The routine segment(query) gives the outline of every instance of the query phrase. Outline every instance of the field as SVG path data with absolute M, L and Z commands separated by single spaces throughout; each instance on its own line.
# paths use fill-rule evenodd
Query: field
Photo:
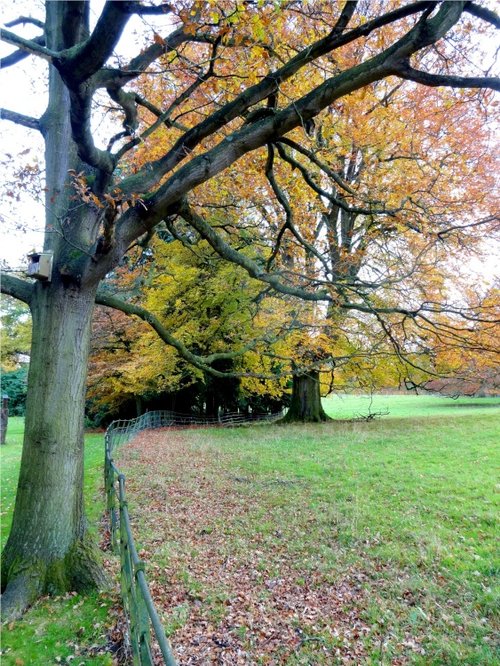
M 261 426 L 231 430 L 204 430 L 146 433 L 122 451 L 120 464 L 127 472 L 130 503 L 143 558 L 148 561 L 153 592 L 181 664 L 497 664 L 500 656 L 494 643 L 498 590 L 495 586 L 496 509 L 495 448 L 500 428 L 495 401 L 379 396 L 371 406 L 372 411 L 391 411 L 383 420 L 331 423 L 315 426 Z M 367 412 L 368 398 L 325 400 L 326 411 L 343 418 Z
M 334 422 L 315 426 L 254 426 L 230 430 L 202 429 L 144 433 L 121 451 L 119 465 L 126 474 L 128 498 L 136 536 L 154 596 L 180 664 L 461 664 L 494 666 L 500 659 L 494 631 L 498 629 L 498 562 L 496 518 L 498 507 L 498 442 L 500 438 L 499 401 L 486 399 L 454 401 L 426 396 L 377 396 L 372 403 L 363 397 L 325 399 L 325 411 L 341 420 L 372 412 L 391 412 L 382 419 Z M 112 664 L 112 656 L 91 648 L 104 645 L 112 598 L 106 595 L 87 599 L 71 597 L 55 601 L 43 600 L 22 620 L 4 632 L 2 664 Z M 93 435 L 87 442 L 87 495 L 95 524 L 103 506 L 99 495 L 102 437 Z M 2 512 L 9 514 L 20 450 L 12 429 L 2 453 Z

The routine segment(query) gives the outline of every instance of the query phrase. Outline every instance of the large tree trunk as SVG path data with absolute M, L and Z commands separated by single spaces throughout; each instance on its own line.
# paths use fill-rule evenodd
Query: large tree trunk
M 105 581 L 97 550 L 88 538 L 83 501 L 83 434 L 86 374 L 90 340 L 91 318 L 98 281 L 87 278 L 92 265 L 90 252 L 98 224 L 99 210 L 82 202 L 75 203 L 75 193 L 70 181 L 70 171 L 91 173 L 80 160 L 71 134 L 69 93 L 55 67 L 49 66 L 49 104 L 40 122 L 45 142 L 46 182 L 46 234 L 43 250 L 53 252 L 53 268 L 51 280 L 37 282 L 29 299 L 33 322 L 24 443 L 12 528 L 2 556 L 2 619 L 16 617 L 41 594 L 87 589 L 102 585 Z M 49 2 L 47 6 L 46 37 L 48 47 L 57 50 L 71 47 L 86 37 L 89 7 L 83 3 Z
M 287 413 L 281 422 L 285 423 L 302 422 L 300 423 L 315 422 L 323 422 L 330 419 L 323 410 L 321 402 L 319 372 L 316 370 L 312 370 L 306 373 L 293 376 L 292 394 L 290 407 Z
M 95 295 L 93 289 L 83 293 L 77 288 L 60 285 L 38 284 L 32 306 L 33 324 L 33 339 L 29 375 L 24 445 L 12 528 L 2 556 L 2 589 L 7 588 L 2 598 L 3 619 L 16 617 L 41 594 L 88 589 L 106 582 L 95 549 L 88 537 L 83 502 L 83 427 L 86 371 L 89 348 L 91 314 Z

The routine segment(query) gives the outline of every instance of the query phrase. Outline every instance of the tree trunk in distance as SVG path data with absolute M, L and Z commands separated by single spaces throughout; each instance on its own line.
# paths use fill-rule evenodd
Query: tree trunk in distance
M 8 425 L 9 409 L 8 402 L 8 398 L 1 395 L 0 422 L 0 445 L 6 445 L 6 436 Z
M 91 314 L 95 296 L 94 290 L 81 291 L 75 287 L 59 285 L 37 284 L 37 297 L 32 304 L 33 336 L 29 373 L 24 445 L 12 526 L 2 557 L 2 620 L 16 618 L 41 594 L 58 594 L 72 590 L 79 591 L 103 586 L 106 582 L 96 549 L 88 536 L 83 501 L 83 446 L 85 385 L 90 336 Z
M 281 423 L 293 423 L 297 422 L 306 423 L 312 423 L 323 422 L 331 420 L 324 411 L 321 404 L 319 372 L 316 369 L 311 371 L 293 376 L 292 394 L 290 407 L 286 415 L 281 421 Z

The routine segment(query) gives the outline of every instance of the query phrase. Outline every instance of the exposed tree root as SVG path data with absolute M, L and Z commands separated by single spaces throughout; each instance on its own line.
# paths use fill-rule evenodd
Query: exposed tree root
M 95 589 L 103 589 L 110 584 L 100 561 L 99 553 L 89 536 L 77 541 L 64 558 L 47 562 L 39 560 L 18 560 L 10 561 L 4 552 L 3 573 L 3 582 L 5 589 L 1 597 L 1 621 L 5 622 L 17 619 L 43 594 L 62 594 L 70 591 L 85 592 Z
M 317 414 L 312 415 L 310 414 L 297 414 L 290 411 L 281 419 L 277 422 L 278 424 L 309 423 L 322 423 L 334 420 L 330 417 L 322 410 Z
M 42 593 L 42 588 L 39 574 L 40 572 L 34 567 L 18 574 L 10 579 L 4 592 L 1 596 L 1 621 L 5 622 L 11 621 L 20 618 L 26 610 Z

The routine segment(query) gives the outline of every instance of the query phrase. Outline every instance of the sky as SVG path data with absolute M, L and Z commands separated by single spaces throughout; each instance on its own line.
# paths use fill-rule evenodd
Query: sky
M 23 195 L 20 202 L 15 201 L 5 194 L 5 190 L 14 188 L 1 188 L 2 206 L 0 214 L 1 234 L 0 258 L 6 260 L 12 268 L 17 267 L 24 263 L 26 254 L 33 246 L 43 242 L 43 207 L 34 203 L 30 196 Z M 41 85 L 46 65 L 37 59 L 31 57 L 0 72 L 0 98 L 1 106 L 17 112 L 38 117 L 43 113 L 47 101 Z M 27 129 L 5 120 L 0 121 L 2 179 L 4 183 L 14 181 L 16 168 L 15 158 L 22 152 L 26 153 L 20 157 L 23 165 L 39 163 L 43 168 L 43 142 L 37 131 Z M 2 22 L 6 23 L 21 14 L 25 15 L 42 16 L 34 8 L 39 3 L 31 3 L 31 12 L 24 2 L 13 2 L 2 6 Z M 29 38 L 39 33 L 35 26 L 18 26 L 12 30 L 22 36 Z M 12 46 L 0 42 L 0 52 L 3 57 L 15 50 Z M 34 224 L 39 231 L 22 232 L 22 227 L 29 228 Z

